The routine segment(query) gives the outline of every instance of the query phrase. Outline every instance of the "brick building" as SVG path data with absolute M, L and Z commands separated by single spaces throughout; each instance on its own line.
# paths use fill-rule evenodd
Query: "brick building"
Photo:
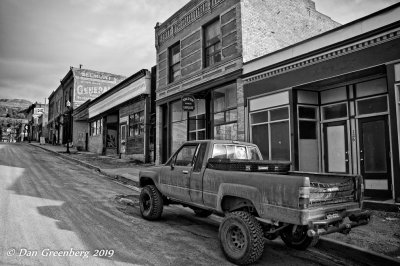
M 63 134 L 63 125 L 61 124 L 63 97 L 63 90 L 60 84 L 57 89 L 51 93 L 48 99 L 49 101 L 48 122 L 47 127 L 48 127 L 49 141 L 51 143 L 58 144 L 62 144 Z
M 93 99 L 99 96 L 103 93 L 107 91 L 126 78 L 124 76 L 108 73 L 79 68 L 70 67 L 70 69 L 62 80 L 60 80 L 60 85 L 49 97 L 49 132 L 51 136 L 51 140 L 56 136 L 56 143 L 61 144 L 65 144 L 67 141 L 66 136 L 70 135 L 70 141 L 74 143 L 80 141 L 82 136 L 87 132 L 87 124 L 74 121 L 72 121 L 72 111 L 88 100 Z M 70 107 L 67 106 L 69 101 Z
M 43 123 L 43 118 L 45 118 L 46 125 L 47 123 L 48 109 L 48 105 L 46 104 L 35 102 L 27 108 L 26 112 L 26 116 L 28 120 L 29 130 L 29 136 L 30 140 L 39 141 L 39 138 L 47 131 L 42 129 Z
M 292 161 L 295 170 L 329 173 L 352 174 L 360 174 L 364 177 L 365 196 L 376 198 L 393 199 L 400 203 L 400 161 L 399 157 L 400 101 L 400 4 L 396 4 L 373 14 L 314 37 L 244 63 L 243 72 L 245 116 L 245 140 L 258 144 L 265 159 Z
M 157 55 L 156 124 L 156 150 L 157 162 L 163 162 L 186 140 L 210 138 L 240 140 L 245 140 L 245 110 L 241 77 L 243 63 L 262 55 L 279 49 L 336 27 L 340 25 L 328 17 L 316 11 L 314 3 L 309 0 L 294 1 L 286 0 L 281 1 L 265 0 L 192 0 L 164 22 L 155 26 L 155 38 Z M 187 95 L 195 97 L 195 110 L 190 112 L 182 111 L 181 97 Z

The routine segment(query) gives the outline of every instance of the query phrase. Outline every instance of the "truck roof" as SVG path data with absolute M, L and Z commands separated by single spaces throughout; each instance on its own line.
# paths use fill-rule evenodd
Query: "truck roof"
M 245 145 L 256 146 L 256 144 L 252 143 L 239 141 L 229 140 L 218 140 L 210 139 L 206 140 L 198 140 L 188 141 L 184 143 L 203 143 L 220 144 L 236 144 Z

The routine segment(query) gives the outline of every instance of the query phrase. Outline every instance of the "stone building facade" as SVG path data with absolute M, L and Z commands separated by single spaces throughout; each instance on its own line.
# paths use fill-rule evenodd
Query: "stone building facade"
M 271 0 L 192 0 L 169 18 L 162 24 L 157 23 L 155 30 L 155 39 L 157 55 L 156 124 L 157 131 L 156 148 L 157 163 L 162 163 L 185 141 L 195 139 L 203 139 L 207 138 L 245 140 L 245 115 L 243 85 L 240 78 L 243 63 L 263 54 L 269 53 L 340 25 L 328 17 L 316 11 L 314 3 L 308 0 L 296 1 L 283 0 L 278 2 Z M 190 112 L 182 111 L 181 97 L 188 95 L 195 97 L 195 110 Z

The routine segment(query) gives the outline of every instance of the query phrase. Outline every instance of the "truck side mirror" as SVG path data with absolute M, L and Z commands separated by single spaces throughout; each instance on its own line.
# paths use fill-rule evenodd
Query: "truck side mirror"
M 171 170 L 173 170 L 175 166 L 174 165 L 173 163 L 170 164 Z

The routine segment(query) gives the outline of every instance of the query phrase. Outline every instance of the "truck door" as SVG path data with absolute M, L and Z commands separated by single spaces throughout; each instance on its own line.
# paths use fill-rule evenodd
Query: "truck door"
M 198 144 L 188 144 L 183 146 L 182 146 L 174 156 L 168 165 L 163 167 L 162 173 L 162 177 L 160 181 L 162 187 L 163 193 L 173 198 L 184 201 L 190 201 L 190 196 L 189 192 L 190 184 L 190 177 L 192 173 L 194 161 L 195 154 Z
M 205 169 L 205 163 L 206 157 L 205 159 L 206 153 L 207 143 L 201 143 L 196 153 L 194 165 L 192 173 L 190 179 L 190 197 L 192 202 L 195 203 L 204 205 L 203 204 L 203 176 Z

